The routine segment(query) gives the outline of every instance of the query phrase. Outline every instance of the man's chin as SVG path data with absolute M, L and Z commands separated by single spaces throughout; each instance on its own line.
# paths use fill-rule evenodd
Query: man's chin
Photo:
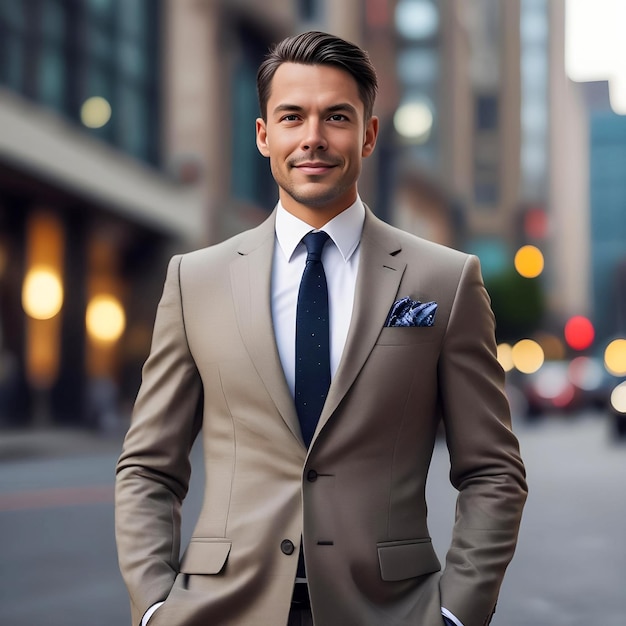
M 288 191 L 288 195 L 296 202 L 301 205 L 314 209 L 327 209 L 336 203 L 342 196 L 342 194 L 338 194 L 335 188 L 325 190 L 317 189 L 309 193 Z

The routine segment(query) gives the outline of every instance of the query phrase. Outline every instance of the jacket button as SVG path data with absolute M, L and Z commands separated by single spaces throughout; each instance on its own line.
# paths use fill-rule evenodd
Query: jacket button
M 314 470 L 309 470 L 307 474 L 307 480 L 310 482 L 314 482 L 317 480 L 318 476 L 317 472 Z
M 295 551 L 295 547 L 292 541 L 286 539 L 281 542 L 281 551 L 286 555 L 291 555 Z

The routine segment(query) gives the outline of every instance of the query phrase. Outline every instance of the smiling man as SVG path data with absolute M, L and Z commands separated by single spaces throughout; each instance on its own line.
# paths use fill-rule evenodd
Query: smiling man
M 278 66 L 273 77 L 263 118 L 257 120 L 257 144 L 261 153 L 270 159 L 272 174 L 279 188 L 280 201 L 284 209 L 315 228 L 320 228 L 353 204 L 357 198 L 357 181 L 361 171 L 362 158 L 370 155 L 374 149 L 378 130 L 378 119 L 365 110 L 355 79 L 347 81 L 346 70 L 326 65 L 307 65 L 289 62 Z
M 503 389 L 505 376 L 496 359 L 493 317 L 476 258 L 414 237 L 379 221 L 360 199 L 357 186 L 363 160 L 374 152 L 379 120 L 372 114 L 378 81 L 367 54 L 357 46 L 326 33 L 310 32 L 284 40 L 271 49 L 257 76 L 261 116 L 256 122 L 257 147 L 268 160 L 278 187 L 278 203 L 271 217 L 258 227 L 219 244 L 171 260 L 131 425 L 117 466 L 116 527 L 120 566 L 130 593 L 133 625 L 168 626 L 443 626 L 483 626 L 490 622 L 506 567 L 513 555 L 526 492 L 525 474 Z M 450 479 L 458 491 L 456 520 L 443 571 L 429 539 L 425 485 L 436 435 L 443 420 L 450 454 Z M 200 432 L 203 443 L 206 479 L 203 507 L 191 540 L 180 559 L 180 514 L 190 475 L 189 451 Z

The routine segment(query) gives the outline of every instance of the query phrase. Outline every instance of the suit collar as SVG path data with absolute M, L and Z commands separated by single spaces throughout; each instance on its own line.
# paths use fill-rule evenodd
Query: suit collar
M 244 232 L 240 234 L 237 249 L 237 253 L 242 256 L 246 256 L 257 249 L 266 245 L 269 241 L 273 244 L 275 229 L 276 209 L 261 224 L 256 227 Z

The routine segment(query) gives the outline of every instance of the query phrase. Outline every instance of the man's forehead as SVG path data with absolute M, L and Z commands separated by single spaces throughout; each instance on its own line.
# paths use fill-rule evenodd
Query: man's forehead
M 297 99 L 309 102 L 315 100 L 326 101 L 326 106 L 333 106 L 343 104 L 355 106 L 360 102 L 360 95 L 357 83 L 353 76 L 345 70 L 331 65 L 314 65 L 291 63 L 283 63 L 277 70 L 273 78 L 269 95 L 269 100 L 273 100 L 273 107 L 288 101 L 294 104 L 298 104 Z
M 348 71 L 334 65 L 318 64 L 305 64 L 289 62 L 285 62 L 278 67 L 273 77 L 272 84 L 294 84 L 305 82 L 308 84 L 312 81 L 323 83 L 330 83 L 344 86 L 349 91 L 352 87 L 358 91 L 358 85 L 354 78 Z

